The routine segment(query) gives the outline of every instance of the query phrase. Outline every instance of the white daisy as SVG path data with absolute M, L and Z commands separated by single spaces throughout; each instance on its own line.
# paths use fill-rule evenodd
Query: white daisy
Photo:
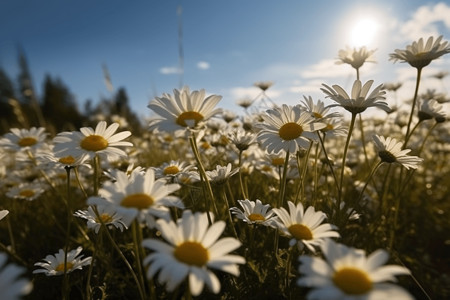
M 83 255 L 79 256 L 82 250 L 81 245 L 77 248 L 67 253 L 67 259 L 65 265 L 65 253 L 63 249 L 60 249 L 59 252 L 54 255 L 47 255 L 43 260 L 43 262 L 38 262 L 33 265 L 43 268 L 34 270 L 33 274 L 41 273 L 45 273 L 46 276 L 53 276 L 65 274 L 64 273 L 65 268 L 67 274 L 75 270 L 83 268 L 91 263 L 92 257 L 83 258 Z
M 320 88 L 328 97 L 338 103 L 330 105 L 330 107 L 336 106 L 340 106 L 353 114 L 362 113 L 369 107 L 377 107 L 387 112 L 391 111 L 388 105 L 384 100 L 385 91 L 381 90 L 383 86 L 382 84 L 378 86 L 368 95 L 368 93 L 374 81 L 369 79 L 363 86 L 360 80 L 355 80 L 352 89 L 351 96 L 348 95 L 343 88 L 338 85 L 334 85 L 331 87 L 323 83 L 324 88 Z
M 433 43 L 434 37 L 430 36 L 425 45 L 422 37 L 418 41 L 414 41 L 411 45 L 407 45 L 405 50 L 396 49 L 395 52 L 390 54 L 390 60 L 396 61 L 407 62 L 413 67 L 418 68 L 422 68 L 428 65 L 431 61 L 436 59 L 445 54 L 450 53 L 450 46 L 447 41 L 441 43 L 443 37 L 441 34 Z
M 338 54 L 339 60 L 335 63 L 340 64 L 347 64 L 351 65 L 354 69 L 358 69 L 366 62 L 375 62 L 373 57 L 373 53 L 377 50 L 368 50 L 365 46 L 357 48 L 355 46 L 354 48 L 346 47 L 346 49 L 339 50 Z
M 403 166 L 407 169 L 411 168 L 416 170 L 421 163 L 422 163 L 423 159 L 421 157 L 406 155 L 412 150 L 408 149 L 402 149 L 402 143 L 398 141 L 394 138 L 389 137 L 385 138 L 382 136 L 374 135 L 373 138 L 378 155 L 381 158 L 382 162 L 391 163 L 397 163 Z
M 80 129 L 80 132 L 76 131 L 72 132 L 63 132 L 58 134 L 53 140 L 55 144 L 54 150 L 57 156 L 62 157 L 69 157 L 67 156 L 77 157 L 84 154 L 92 158 L 97 155 L 113 158 L 115 157 L 128 156 L 120 147 L 133 146 L 131 142 L 122 141 L 131 135 L 131 132 L 125 131 L 119 133 L 115 133 L 119 127 L 119 123 L 113 123 L 107 127 L 107 123 L 104 121 L 100 121 L 96 126 L 95 130 L 90 127 L 84 127 Z
M 9 214 L 9 211 L 7 210 L 0 210 L 0 220 L 1 220 Z
M 29 129 L 25 129 L 11 128 L 10 130 L 11 132 L 4 135 L 4 136 L 0 141 L 0 145 L 6 149 L 10 149 L 14 151 L 19 151 L 29 149 L 34 150 L 42 146 L 45 142 L 46 137 L 45 128 L 41 127 L 37 128 L 33 127 Z
M 386 251 L 380 249 L 367 256 L 364 250 L 351 248 L 328 239 L 321 245 L 321 249 L 324 255 L 325 260 L 318 257 L 304 256 L 300 256 L 299 260 L 300 262 L 299 272 L 304 275 L 296 282 L 301 286 L 315 288 L 307 294 L 307 299 L 326 300 L 358 300 L 381 299 L 409 300 L 414 298 L 407 291 L 400 287 L 390 283 L 386 283 L 386 281 L 396 281 L 395 275 L 406 275 L 410 274 L 409 270 L 403 267 L 395 265 L 384 265 L 388 260 L 389 256 Z
M 315 252 L 314 246 L 318 246 L 327 238 L 336 237 L 340 237 L 339 233 L 335 231 L 336 227 L 328 223 L 321 224 L 326 217 L 325 213 L 318 211 L 316 212 L 314 207 L 310 206 L 305 211 L 302 203 L 295 204 L 288 200 L 289 212 L 284 208 L 274 208 L 273 210 L 278 217 L 277 225 L 284 235 L 292 238 L 288 244 L 293 247 L 296 243 L 300 250 L 302 249 L 304 244 L 310 251 Z
M 274 226 L 274 212 L 270 208 L 270 204 L 263 205 L 261 201 L 258 199 L 255 201 L 257 202 L 246 199 L 244 200 L 237 200 L 240 205 L 243 209 L 243 212 L 240 208 L 234 207 L 230 208 L 230 211 L 238 218 L 249 224 L 260 224 L 266 226 Z
M 151 101 L 148 107 L 159 115 L 150 122 L 150 130 L 159 129 L 163 131 L 175 131 L 179 129 L 194 128 L 200 125 L 211 117 L 221 112 L 221 109 L 213 109 L 222 97 L 217 95 L 211 95 L 205 98 L 205 90 L 196 91 L 190 92 L 189 87 L 184 87 L 180 90 L 174 89 L 173 96 L 169 94 L 165 94 L 161 97 L 157 97 Z
M 307 97 L 304 96 L 304 100 L 300 104 L 318 121 L 323 122 L 327 122 L 328 120 L 326 119 L 331 119 L 342 116 L 341 115 L 341 114 L 337 112 L 330 112 L 331 107 L 329 106 L 325 106 L 325 104 L 323 101 L 319 100 L 315 104 L 311 96 Z
M 255 125 L 261 129 L 258 134 L 257 139 L 268 152 L 278 152 L 282 150 L 287 151 L 291 153 L 295 153 L 302 148 L 307 149 L 309 146 L 311 140 L 316 140 L 317 138 L 315 131 L 319 130 L 325 127 L 326 125 L 322 123 L 316 122 L 315 118 L 311 116 L 311 114 L 303 110 L 300 105 L 290 106 L 283 104 L 282 107 L 265 111 L 267 113 L 261 116 L 265 122 Z
M 11 300 L 22 299 L 21 296 L 29 294 L 33 288 L 33 284 L 27 279 L 18 277 L 22 274 L 26 272 L 25 268 L 20 267 L 12 263 L 7 264 L 8 257 L 5 253 L 0 253 L 0 288 L 1 294 L 0 298 L 3 300 Z
M 206 213 L 193 213 L 187 209 L 177 223 L 161 219 L 157 221 L 157 226 L 167 243 L 154 239 L 147 239 L 142 242 L 143 247 L 153 250 L 144 260 L 144 264 L 149 264 L 147 276 L 152 279 L 159 270 L 158 280 L 165 285 L 170 293 L 187 277 L 191 294 L 195 296 L 199 295 L 202 291 L 205 283 L 213 293 L 217 294 L 220 290 L 220 282 L 214 273 L 209 270 L 211 268 L 226 272 L 239 277 L 239 269 L 237 264 L 245 264 L 245 259 L 241 256 L 228 254 L 242 244 L 236 239 L 229 237 L 218 240 L 225 228 L 225 222 L 219 220 L 208 227 L 208 218 Z
M 44 184 L 38 182 L 30 183 L 24 183 L 11 187 L 5 195 L 11 198 L 17 199 L 21 199 L 25 200 L 32 201 L 36 199 L 45 192 L 45 189 L 43 188 Z
M 161 165 L 160 167 L 154 168 L 153 168 L 155 172 L 155 176 L 158 178 L 165 178 L 171 181 L 176 179 L 183 174 L 187 173 L 196 169 L 195 166 L 192 165 L 184 161 L 180 161 L 172 160 L 170 162 L 166 162 Z
M 225 166 L 216 165 L 216 170 L 206 171 L 206 175 L 209 181 L 210 180 L 212 184 L 220 185 L 226 183 L 229 178 L 236 174 L 239 170 L 238 168 L 232 169 L 232 167 L 231 163 L 229 163 Z
M 155 217 L 160 218 L 169 218 L 169 211 L 167 207 L 171 206 L 183 208 L 184 206 L 180 198 L 169 195 L 176 191 L 181 187 L 177 184 L 166 184 L 166 180 L 163 179 L 155 180 L 153 169 L 149 169 L 143 174 L 137 169 L 129 176 L 124 172 L 118 171 L 116 174 L 116 182 L 106 182 L 99 192 L 100 197 L 95 196 L 88 199 L 88 204 L 93 205 L 104 205 L 113 204 L 118 214 L 124 217 L 125 226 L 130 226 L 131 221 L 137 217 L 141 222 L 145 221 L 149 227 L 154 227 Z
M 98 217 L 92 206 L 89 206 L 87 210 L 78 210 L 73 215 L 87 220 L 87 226 L 89 229 L 93 229 L 95 233 L 98 233 L 102 223 L 109 228 L 115 227 L 121 231 L 128 228 L 126 225 L 127 224 L 131 223 L 131 220 L 126 220 L 125 217 L 118 214 L 115 207 L 112 205 L 96 205 L 96 209 L 97 207 Z
M 419 121 L 429 120 L 434 118 L 437 122 L 441 123 L 445 121 L 446 119 L 446 115 L 445 111 L 444 106 L 436 101 L 436 100 L 431 99 L 429 100 L 425 100 L 421 102 L 418 113 Z

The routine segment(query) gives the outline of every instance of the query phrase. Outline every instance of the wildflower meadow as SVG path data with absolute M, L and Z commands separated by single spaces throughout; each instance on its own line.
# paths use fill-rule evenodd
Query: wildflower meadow
M 221 108 L 222 97 L 203 90 L 192 90 L 187 86 L 156 96 L 145 108 L 150 118 L 143 124 L 137 123 L 128 110 L 101 110 L 78 123 L 70 121 L 73 113 L 60 111 L 68 122 L 56 123 L 45 117 L 45 110 L 35 98 L 28 107 L 12 97 L 7 98 L 12 114 L 2 122 L 4 132 L 0 140 L 0 299 L 367 299 L 450 299 L 450 164 L 450 138 L 446 90 L 430 91 L 421 82 L 423 69 L 450 51 L 450 45 L 441 36 L 422 38 L 392 52 L 386 59 L 407 65 L 417 71 L 416 85 L 409 98 L 394 104 L 395 92 L 403 83 L 387 83 L 361 80 L 362 65 L 372 61 L 374 51 L 364 47 L 339 50 L 337 63 L 351 65 L 355 74 L 349 89 L 330 82 L 321 84 L 323 100 L 302 94 L 294 105 L 266 96 L 273 82 L 256 82 L 262 97 L 239 102 L 241 110 L 234 112 Z M 443 71 L 441 79 L 449 74 Z

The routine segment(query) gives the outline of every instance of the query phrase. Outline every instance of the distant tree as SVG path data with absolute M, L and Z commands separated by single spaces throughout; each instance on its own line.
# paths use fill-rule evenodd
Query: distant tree
M 57 132 L 64 130 L 75 130 L 82 126 L 84 122 L 84 116 L 79 111 L 75 100 L 68 89 L 60 79 L 53 79 L 47 74 L 44 81 L 44 92 L 42 100 L 42 108 L 43 114 L 48 123 L 54 128 L 51 128 Z
M 18 126 L 17 118 L 15 115 L 14 109 L 10 103 L 16 98 L 15 95 L 13 83 L 5 71 L 0 67 L 0 118 L 1 122 L 0 127 L 0 134 L 3 134 L 10 130 L 9 128 Z
M 19 94 L 19 99 L 23 103 L 22 107 L 24 110 L 30 124 L 34 126 L 45 126 L 45 121 L 37 99 L 33 85 L 32 77 L 29 69 L 27 60 L 24 52 L 19 46 L 18 51 L 18 60 L 20 72 L 18 76 L 18 83 L 20 95 Z

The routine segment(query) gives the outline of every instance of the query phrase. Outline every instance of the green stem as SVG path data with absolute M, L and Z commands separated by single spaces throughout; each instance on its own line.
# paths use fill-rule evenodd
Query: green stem
M 283 170 L 282 179 L 281 177 L 280 194 L 278 204 L 278 208 L 282 207 L 284 201 L 286 189 L 287 176 L 287 172 L 289 160 L 289 151 L 286 151 L 286 153 Z
M 437 126 L 438 122 L 435 122 L 431 128 L 430 128 L 422 142 L 422 144 L 417 154 L 417 156 L 419 156 L 423 150 L 424 146 L 426 143 L 426 141 L 429 137 L 434 128 Z
M 207 212 L 208 220 L 211 226 L 212 222 L 210 215 L 209 216 L 210 203 L 212 203 L 215 210 L 216 215 L 218 215 L 218 211 L 216 206 L 215 205 L 215 201 L 213 192 L 209 181 L 207 177 L 206 172 L 202 163 L 199 153 L 196 141 L 195 135 L 192 131 L 192 135 L 189 137 L 189 141 L 195 157 L 198 167 L 201 179 L 208 193 L 210 199 L 209 203 L 206 198 L 205 201 L 206 207 L 208 214 Z
M 132 224 L 132 232 L 133 238 L 134 248 L 136 259 L 136 264 L 139 276 L 140 285 L 145 299 L 147 299 L 145 292 L 145 275 L 143 270 L 142 263 L 143 252 L 141 244 L 142 244 L 142 233 L 140 225 L 137 219 L 135 219 Z
M 237 240 L 238 238 L 238 236 L 234 226 L 233 220 L 231 215 L 230 208 L 227 197 L 226 193 L 225 188 L 223 185 L 222 187 L 220 187 L 222 195 L 223 200 L 226 206 L 227 213 L 230 224 L 232 228 L 233 233 L 236 238 Z
M 343 156 L 341 169 L 340 180 L 338 196 L 336 207 L 336 217 L 339 221 L 340 206 L 341 200 L 342 202 L 343 183 L 346 159 L 351 137 L 353 131 L 356 118 L 356 113 L 352 113 L 352 115 L 345 146 L 344 148 L 344 152 Z
M 383 161 L 379 161 L 374 167 L 375 168 L 372 168 L 371 172 L 368 177 L 365 183 L 365 184 L 362 189 L 358 198 L 357 202 L 358 204 L 361 200 L 363 196 L 364 192 L 373 176 L 380 166 L 381 166 L 382 162 Z
M 308 168 L 308 164 L 309 158 L 311 151 L 313 143 L 311 140 L 306 154 L 304 160 L 301 177 L 301 202 L 304 203 L 305 203 L 304 199 L 305 189 L 305 181 L 306 173 Z
M 336 188 L 339 194 L 339 187 L 337 178 L 332 165 L 329 159 L 326 149 L 324 145 L 325 135 L 325 133 L 323 133 L 323 137 L 324 135 L 323 139 L 319 133 L 318 134 L 320 141 L 321 146 L 324 153 L 326 162 L 330 169 L 332 175 L 334 179 Z
M 406 148 L 408 142 L 411 134 L 410 132 L 410 128 L 412 121 L 412 120 L 414 113 L 415 106 L 417 101 L 418 93 L 420 82 L 421 77 L 422 67 L 418 67 L 417 70 L 416 84 L 415 89 L 411 111 L 409 116 L 409 120 L 407 126 L 407 130 L 405 136 L 405 141 L 402 148 Z
M 64 264 L 63 287 L 63 299 L 69 299 L 70 289 L 68 282 L 67 265 L 67 257 L 69 249 L 70 233 L 71 224 L 72 216 L 70 201 L 70 195 L 71 197 L 70 188 L 70 173 L 71 167 L 65 166 L 66 173 L 67 197 L 66 201 L 67 211 L 67 220 L 66 235 L 66 239 L 64 259 Z
M 242 151 L 239 151 L 239 179 L 242 196 L 244 197 L 244 201 L 246 199 L 248 199 L 248 195 L 245 190 L 244 187 L 242 175 L 241 169 L 242 165 Z
M 363 149 L 364 156 L 365 158 L 365 162 L 368 168 L 370 166 L 367 152 L 366 147 L 365 136 L 364 131 L 362 117 L 360 113 L 359 116 L 359 127 L 361 136 L 361 140 Z

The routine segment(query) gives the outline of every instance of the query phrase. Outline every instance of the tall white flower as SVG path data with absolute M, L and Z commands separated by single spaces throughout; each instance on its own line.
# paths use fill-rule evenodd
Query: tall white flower
M 400 287 L 390 283 L 386 283 L 386 281 L 396 281 L 395 275 L 406 275 L 410 274 L 409 270 L 403 267 L 395 265 L 384 265 L 388 260 L 389 256 L 386 251 L 380 249 L 367 256 L 364 250 L 351 248 L 328 239 L 320 246 L 325 259 L 303 255 L 299 257 L 300 264 L 299 271 L 302 276 L 297 280 L 298 285 L 313 288 L 307 295 L 307 300 L 343 300 L 384 299 L 409 300 L 414 298 L 407 291 Z
M 169 94 L 164 93 L 162 97 L 157 97 L 151 101 L 148 107 L 159 115 L 150 122 L 150 130 L 159 129 L 162 131 L 174 131 L 180 129 L 195 128 L 211 117 L 221 112 L 221 109 L 213 109 L 222 97 L 217 95 L 211 95 L 205 98 L 206 91 L 204 90 L 190 92 L 189 87 L 184 87 L 180 90 L 174 89 L 173 96 Z
M 386 138 L 382 136 L 374 135 L 373 138 L 378 155 L 381 158 L 382 162 L 389 163 L 397 163 L 403 166 L 407 169 L 411 168 L 416 170 L 421 163 L 422 163 L 423 159 L 421 157 L 406 155 L 412 150 L 408 149 L 402 149 L 402 143 L 397 141 L 395 138 L 388 137 Z
M 296 243 L 301 250 L 304 244 L 310 251 L 315 252 L 314 246 L 319 246 L 326 238 L 339 237 L 339 233 L 335 231 L 336 227 L 328 223 L 322 223 L 326 217 L 325 213 L 318 211 L 316 212 L 314 207 L 311 206 L 304 210 L 302 203 L 295 204 L 288 200 L 289 212 L 284 208 L 274 208 L 273 210 L 278 217 L 277 225 L 284 235 L 291 238 L 289 245 L 293 247 Z
M 92 257 L 83 258 L 83 255 L 79 255 L 82 251 L 82 247 L 81 246 L 67 253 L 67 258 L 65 263 L 65 253 L 63 249 L 60 249 L 59 252 L 53 255 L 48 255 L 40 262 L 35 263 L 34 265 L 42 268 L 33 271 L 34 274 L 39 273 L 43 273 L 47 276 L 53 276 L 60 275 L 64 274 L 64 270 L 66 270 L 66 274 L 78 269 L 81 269 L 85 266 L 90 265 Z
M 190 292 L 195 296 L 201 294 L 205 283 L 212 292 L 217 294 L 220 290 L 220 282 L 214 273 L 210 271 L 210 268 L 229 273 L 235 276 L 239 276 L 239 269 L 237 264 L 245 264 L 245 259 L 241 256 L 229 254 L 233 250 L 237 249 L 241 244 L 238 240 L 230 237 L 219 239 L 226 226 L 224 221 L 214 222 L 210 227 L 208 223 L 207 213 L 193 213 L 187 209 L 177 223 L 161 219 L 157 221 L 157 226 L 166 242 L 155 239 L 145 239 L 141 245 L 153 251 L 144 260 L 144 264 L 149 264 L 147 275 L 151 279 L 159 272 L 158 280 L 165 285 L 169 292 L 173 291 L 187 276 L 188 278 Z

